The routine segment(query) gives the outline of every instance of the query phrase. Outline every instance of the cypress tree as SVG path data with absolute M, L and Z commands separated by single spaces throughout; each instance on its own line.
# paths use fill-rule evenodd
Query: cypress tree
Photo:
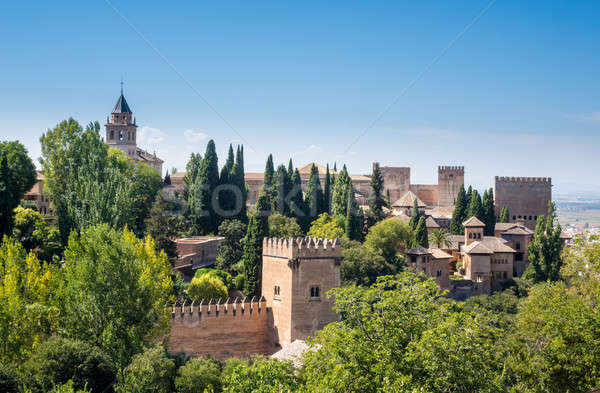
M 247 191 L 245 183 L 244 163 L 243 154 L 243 146 L 238 145 L 236 150 L 236 154 L 235 161 L 231 170 L 230 176 L 230 180 L 233 185 L 238 188 L 240 192 L 238 196 L 234 196 L 234 198 L 238 198 L 241 200 L 235 200 L 232 202 L 239 204 L 240 211 L 237 215 L 237 219 L 241 220 L 243 222 L 247 222 L 248 218 L 246 208 L 247 195 Z
M 11 191 L 9 187 L 10 182 L 8 161 L 5 153 L 0 150 L 0 238 L 4 235 L 10 236 L 12 233 L 13 221 L 13 217 L 11 205 Z
M 195 181 L 200 169 L 202 161 L 201 153 L 191 153 L 190 158 L 186 165 L 186 173 L 183 178 L 183 189 L 184 199 L 188 199 L 189 190 L 192 186 Z
M 193 187 L 196 200 L 192 210 L 192 204 L 190 203 L 191 215 L 193 231 L 197 234 L 203 234 L 216 233 L 218 225 L 218 218 L 212 204 L 212 197 L 215 189 L 219 183 L 218 161 L 214 141 L 210 140 L 207 145 L 205 156 L 202 162 L 200 169 Z
M 320 182 L 319 175 L 317 167 L 313 163 L 309 177 L 306 193 L 305 205 L 307 218 L 311 223 L 322 211 L 322 202 L 323 198 L 322 193 L 323 193 Z
M 334 162 L 334 166 L 333 170 L 336 174 L 337 172 L 337 166 L 336 162 Z
M 303 194 L 301 184 L 301 178 L 298 169 L 295 170 L 291 178 L 292 190 L 291 188 L 292 195 L 290 199 L 290 205 L 289 207 L 291 216 L 296 218 L 297 222 L 304 230 L 306 226 L 305 219 L 305 210 Z
M 483 205 L 484 214 L 485 218 L 485 222 L 486 226 L 484 230 L 484 234 L 488 236 L 494 236 L 494 233 L 496 221 L 494 206 L 493 189 L 491 188 L 484 192 Z
M 231 190 L 225 189 L 220 189 L 217 197 L 218 199 L 218 207 L 224 211 L 230 211 L 233 207 L 235 200 L 234 201 L 235 196 L 232 194 Z M 227 163 L 222 167 L 219 179 L 219 185 L 225 186 L 231 184 L 231 179 L 230 177 L 231 173 Z M 224 218 L 223 216 L 219 218 Z
M 505 206 L 503 207 L 502 207 L 498 221 L 498 222 L 505 223 L 509 222 L 509 211 L 507 207 Z
M 473 190 L 471 185 L 470 185 L 467 191 L 466 196 L 467 206 L 469 206 L 471 202 L 471 199 Z
M 347 211 L 345 219 L 345 230 L 346 234 L 350 240 L 355 240 L 360 241 L 362 236 L 363 216 L 361 209 L 359 208 L 356 200 L 354 196 L 354 192 L 352 187 L 348 187 L 347 198 Z
M 325 179 L 324 180 L 323 197 L 322 208 L 323 212 L 330 214 L 331 204 L 331 178 L 329 168 L 329 164 L 327 164 L 326 171 Z
M 243 249 L 242 264 L 244 269 L 244 273 L 246 277 L 244 290 L 245 296 L 260 296 L 261 282 L 261 274 L 262 268 L 261 264 L 262 254 L 262 239 L 259 234 L 258 224 L 255 216 L 251 214 L 246 235 L 242 241 L 243 243 Z
M 271 206 L 271 210 L 287 216 L 290 214 L 289 207 L 286 202 L 286 198 L 289 194 L 292 187 L 291 180 L 288 176 L 288 171 L 284 165 L 280 165 L 277 169 L 274 179 L 274 181 L 271 193 L 272 197 Z
M 383 193 L 384 180 L 381 174 L 380 168 L 378 163 L 374 163 L 373 170 L 370 183 L 371 187 L 371 194 L 369 198 L 369 213 L 372 218 L 375 222 L 381 221 L 385 216 L 383 208 L 386 204 L 385 200 L 382 193 Z
M 464 228 L 462 224 L 466 219 L 465 219 L 467 208 L 466 194 L 465 190 L 464 185 L 461 185 L 456 199 L 454 203 L 454 209 L 451 222 L 450 223 L 450 233 L 457 235 L 464 234 Z
M 561 252 L 563 243 L 560 237 L 562 230 L 560 224 L 555 223 L 556 217 L 555 206 L 553 202 L 549 202 L 548 212 L 545 218 L 542 214 L 538 219 L 532 240 L 528 246 L 529 256 L 528 258 L 529 264 L 526 269 L 524 276 L 536 283 L 547 281 L 556 281 L 560 280 L 560 271 L 562 264 Z
M 331 210 L 332 214 L 338 216 L 345 217 L 347 210 L 347 187 L 350 185 L 351 188 L 351 180 L 349 176 L 345 164 L 342 169 L 336 178 L 334 183 L 332 195 L 331 200 Z
M 485 218 L 484 213 L 482 201 L 480 196 L 477 190 L 472 190 L 471 200 L 468 208 L 467 215 L 467 219 L 472 217 L 476 217 L 480 220 L 485 222 Z
M 409 223 L 410 228 L 414 231 L 415 231 L 418 224 L 420 215 L 419 210 L 419 208 L 417 198 L 415 198 L 413 202 L 413 206 L 411 212 L 411 217 Z
M 415 241 L 416 245 L 420 245 L 426 248 L 430 247 L 429 246 L 428 238 L 428 234 L 426 226 L 426 220 L 424 216 L 420 216 L 418 223 L 415 230 Z
M 169 173 L 169 172 L 167 169 L 163 182 L 166 185 L 171 185 L 171 181 Z
M 288 176 L 291 180 L 291 178 L 294 172 L 293 162 L 291 157 L 288 164 L 288 169 L 287 167 L 288 172 Z
M 268 199 L 268 203 L 272 205 L 272 197 L 271 193 L 272 193 L 275 174 L 272 154 L 269 154 L 266 162 L 263 181 L 263 186 L 262 191 Z
M 232 144 L 230 144 L 228 152 L 228 156 L 226 161 L 224 165 L 224 168 L 227 168 L 227 172 L 231 172 L 235 161 L 234 158 L 234 154 Z

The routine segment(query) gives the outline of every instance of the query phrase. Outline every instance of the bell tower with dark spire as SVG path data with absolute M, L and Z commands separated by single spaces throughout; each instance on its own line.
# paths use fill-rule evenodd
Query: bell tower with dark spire
M 128 156 L 135 159 L 137 145 L 136 140 L 137 126 L 132 118 L 132 112 L 123 94 L 123 83 L 121 80 L 121 93 L 116 104 L 113 109 L 110 116 L 110 121 L 107 117 L 107 122 L 105 126 L 106 130 L 106 143 L 111 147 L 120 149 Z

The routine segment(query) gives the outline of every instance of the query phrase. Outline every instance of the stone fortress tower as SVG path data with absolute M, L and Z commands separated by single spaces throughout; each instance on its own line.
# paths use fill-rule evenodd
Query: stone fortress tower
M 438 206 L 453 206 L 455 198 L 457 197 L 460 186 L 464 184 L 464 166 L 438 166 Z
M 298 339 L 302 340 L 320 330 L 329 323 L 337 320 L 338 316 L 332 309 L 334 299 L 327 299 L 326 292 L 340 286 L 340 274 L 341 246 L 337 240 L 307 238 L 285 239 L 265 238 L 263 242 L 262 293 L 266 300 L 267 307 L 271 309 L 273 314 L 273 323 L 269 331 L 274 343 L 282 346 Z
M 326 325 L 339 319 L 338 315 L 332 310 L 334 299 L 327 299 L 326 292 L 340 286 L 340 271 L 341 247 L 338 240 L 308 238 L 275 238 L 263 239 L 262 298 L 211 299 L 174 304 L 171 314 L 171 328 L 168 345 L 169 351 L 173 353 L 183 352 L 190 356 L 210 356 L 222 360 L 231 357 L 247 357 L 257 354 L 270 355 L 296 340 L 302 340 L 313 335 Z
M 552 182 L 550 177 L 512 177 L 496 176 L 494 183 L 494 199 L 497 216 L 503 207 L 507 207 L 509 211 L 509 221 L 512 222 L 522 221 L 527 228 L 531 229 L 535 229 L 538 216 L 547 214 L 548 205 L 551 200 L 551 192 Z

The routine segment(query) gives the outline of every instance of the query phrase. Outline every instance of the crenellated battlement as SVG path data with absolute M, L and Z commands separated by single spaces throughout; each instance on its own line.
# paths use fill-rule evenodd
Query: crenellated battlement
M 173 322 L 195 322 L 209 318 L 225 318 L 240 317 L 247 318 L 258 317 L 259 314 L 267 312 L 266 298 L 262 297 L 260 299 L 244 297 L 245 298 L 229 298 L 225 300 L 221 299 L 215 300 L 214 299 L 188 302 L 186 299 L 182 304 L 178 302 L 172 305 L 167 304 L 167 308 L 171 309 L 171 318 Z
M 495 182 L 516 183 L 546 183 L 551 184 L 551 177 L 517 177 L 499 176 L 495 176 Z
M 303 258 L 339 258 L 341 255 L 341 247 L 338 239 L 327 239 L 308 237 L 300 237 L 296 238 L 263 238 L 263 255 L 290 259 Z
M 464 174 L 464 166 L 438 166 L 438 172 L 457 172 L 461 174 Z

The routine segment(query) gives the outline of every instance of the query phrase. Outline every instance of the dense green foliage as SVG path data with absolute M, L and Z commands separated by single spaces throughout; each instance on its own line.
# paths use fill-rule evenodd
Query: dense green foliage
M 18 206 L 20 201 L 23 197 L 32 187 L 35 183 L 37 177 L 34 164 L 27 154 L 27 151 L 23 145 L 17 141 L 7 142 L 0 142 L 0 237 L 5 234 L 10 235 L 12 231 L 12 224 L 13 210 Z
M 195 358 L 189 360 L 186 364 L 180 367 L 177 371 L 177 375 L 175 378 L 175 387 L 179 393 L 189 393 L 204 392 L 205 390 L 217 392 L 221 391 L 221 371 L 218 363 L 212 360 L 204 358 Z
M 284 216 L 280 214 L 276 213 L 268 216 L 269 234 L 271 237 L 284 238 L 297 237 L 302 236 L 302 231 L 296 220 L 293 218 Z
M 561 236 L 562 230 L 560 225 L 556 221 L 556 215 L 554 203 L 550 201 L 547 216 L 539 215 L 532 241 L 528 244 L 529 258 L 529 264 L 526 269 L 524 276 L 535 283 L 547 281 L 556 281 L 560 279 L 560 272 L 562 265 L 562 260 L 560 255 L 562 248 L 562 241 Z
M 228 393 L 283 393 L 295 391 L 298 386 L 298 382 L 293 373 L 293 368 L 291 363 L 278 361 L 273 359 L 264 359 L 259 357 L 254 359 L 251 364 L 238 363 L 223 379 L 223 392 Z
M 115 389 L 117 393 L 169 393 L 173 391 L 173 378 L 175 371 L 175 365 L 173 360 L 168 358 L 164 349 L 159 346 L 157 346 L 135 356 L 122 375 L 119 379 Z
M 363 224 L 364 219 L 362 210 L 358 206 L 356 199 L 354 195 L 354 191 L 352 187 L 348 187 L 347 204 L 347 210 L 344 223 L 344 227 L 346 235 L 350 240 L 362 240 Z
M 335 239 L 338 238 L 340 239 L 346 237 L 345 232 L 341 222 L 337 218 L 330 215 L 326 213 L 321 213 L 318 218 L 311 223 L 310 229 L 308 232 L 308 236 L 319 238 Z
M 233 280 L 231 274 L 223 270 L 211 268 L 200 268 L 195 271 L 194 277 L 200 277 L 204 275 L 211 275 L 218 278 L 225 285 L 227 289 L 233 289 Z
M 225 238 L 219 242 L 217 254 L 217 267 L 222 270 L 231 271 L 233 270 L 233 266 L 241 260 L 243 255 L 243 246 L 241 242 L 246 232 L 246 225 L 242 221 L 236 219 L 226 220 L 221 223 L 218 230 L 219 235 Z
M 134 234 L 126 230 L 122 231 L 112 230 L 106 224 L 83 229 L 80 235 L 74 232 L 70 237 L 68 246 L 65 252 L 65 265 L 61 272 L 62 278 L 57 294 L 60 311 L 61 327 L 60 332 L 67 337 L 88 342 L 100 348 L 109 355 L 119 370 L 125 368 L 133 355 L 164 332 L 168 325 L 168 316 L 164 304 L 171 298 L 173 289 L 170 263 L 164 253 L 156 254 L 154 241 L 149 237 L 142 241 L 135 238 Z
M 112 384 L 116 376 L 115 370 L 108 356 L 103 353 L 100 349 L 85 342 L 60 338 L 53 338 L 44 342 L 36 348 L 29 359 L 23 365 L 23 375 L 29 389 L 33 392 L 43 393 L 49 391 L 55 385 L 62 385 L 72 380 L 74 389 L 82 389 L 86 388 L 92 392 L 99 393 L 106 391 Z
M 340 270 L 342 285 L 347 285 L 352 284 L 369 286 L 375 282 L 379 276 L 394 274 L 398 271 L 398 266 L 392 261 L 387 261 L 384 257 L 357 241 L 352 241 L 342 240 L 342 260 Z
M 146 229 L 146 234 L 154 239 L 158 253 L 162 250 L 166 253 L 169 258 L 176 258 L 176 245 L 173 239 L 181 235 L 184 231 L 183 216 L 179 213 L 183 210 L 179 199 L 172 197 L 166 192 L 162 191 L 157 194 L 145 223 Z
M 347 200 L 348 192 L 347 188 L 352 186 L 351 180 L 348 173 L 345 164 L 335 179 L 332 193 L 331 214 L 337 216 L 345 217 L 347 213 Z
M 402 257 L 401 253 L 411 247 L 413 235 L 408 225 L 404 223 L 399 219 L 395 218 L 389 218 L 371 227 L 365 239 L 365 246 L 370 250 L 378 255 L 381 255 L 387 262 L 397 265 Z
M 42 215 L 35 210 L 18 206 L 14 211 L 14 224 L 12 237 L 20 242 L 27 252 L 34 252 L 38 258 L 43 261 L 50 262 L 55 258 L 59 258 L 62 253 L 63 248 L 60 242 L 60 234 L 57 228 L 48 224 Z
M 421 216 L 415 229 L 413 246 L 417 246 L 419 245 L 429 249 L 429 239 L 426 224 L 426 220 L 424 216 Z
M 199 301 L 204 300 L 208 301 L 211 299 L 215 300 L 224 299 L 224 300 L 228 298 L 228 293 L 226 285 L 223 282 L 217 275 L 211 274 L 203 274 L 194 277 L 189 284 L 187 291 L 188 296 L 193 300 Z

